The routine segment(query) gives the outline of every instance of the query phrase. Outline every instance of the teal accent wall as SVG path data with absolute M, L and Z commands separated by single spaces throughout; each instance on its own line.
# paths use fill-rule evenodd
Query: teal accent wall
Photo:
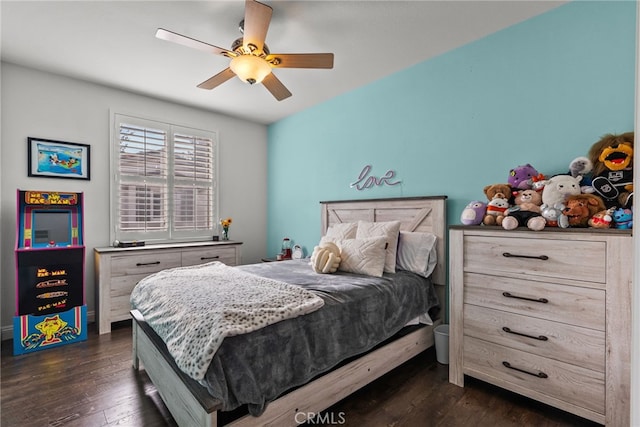
M 571 3 L 429 60 L 270 125 L 268 131 L 268 223 L 266 256 L 279 252 L 282 238 L 286 236 L 304 247 L 308 256 L 320 238 L 320 212 L 319 201 L 431 195 L 448 195 L 448 224 L 458 224 L 461 211 L 470 200 L 485 199 L 482 189 L 487 184 L 506 182 L 509 169 L 529 162 L 542 173 L 549 175 L 567 172 L 569 163 L 576 157 L 586 155 L 591 145 L 603 135 L 633 130 L 635 78 L 635 2 L 625 1 Z M 372 165 L 372 175 L 379 177 L 391 169 L 401 185 L 376 187 L 360 191 L 349 187 L 365 165 Z

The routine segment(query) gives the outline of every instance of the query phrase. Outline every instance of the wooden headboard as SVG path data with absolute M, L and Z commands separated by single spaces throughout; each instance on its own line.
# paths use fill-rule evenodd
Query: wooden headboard
M 356 222 L 360 220 L 372 222 L 401 221 L 401 231 L 430 232 L 437 236 L 437 264 L 433 274 L 434 284 L 446 286 L 446 263 L 447 259 L 446 246 L 446 196 L 430 196 L 428 197 L 420 197 L 335 201 L 321 201 L 321 233 L 325 234 L 329 226 L 338 223 Z M 444 290 L 440 288 L 439 293 L 444 294 Z

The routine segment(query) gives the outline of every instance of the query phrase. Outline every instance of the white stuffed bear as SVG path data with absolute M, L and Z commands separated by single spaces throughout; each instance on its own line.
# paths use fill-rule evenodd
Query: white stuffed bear
M 340 250 L 337 245 L 332 242 L 322 242 L 317 246 L 315 246 L 311 257 L 310 263 L 313 269 L 317 273 L 334 273 L 338 268 L 341 261 Z
M 557 204 L 554 206 L 549 206 L 543 203 L 540 207 L 542 216 L 546 221 L 546 226 L 553 227 L 568 228 L 569 226 L 568 218 L 563 212 L 565 208 L 565 204 Z
M 552 207 L 560 204 L 564 204 L 567 198 L 571 195 L 577 195 L 581 194 L 581 190 L 580 183 L 582 176 L 573 177 L 569 175 L 556 175 L 547 180 L 546 180 L 544 188 L 542 191 L 542 203 Z

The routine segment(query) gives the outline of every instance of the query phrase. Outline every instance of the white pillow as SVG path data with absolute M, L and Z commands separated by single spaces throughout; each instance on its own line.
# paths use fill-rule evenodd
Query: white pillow
M 324 236 L 322 236 L 319 245 L 321 245 L 328 242 L 335 243 L 340 240 L 351 239 L 355 239 L 357 230 L 358 223 L 336 223 L 328 228 Z
M 324 237 L 330 238 L 334 240 L 355 239 L 358 226 L 358 223 L 337 223 L 330 226 L 327 230 Z
M 436 242 L 437 238 L 434 234 L 419 232 L 410 232 L 400 231 L 397 255 L 397 262 L 396 267 L 399 269 L 410 271 L 425 277 L 429 277 L 435 268 L 437 261 L 437 251 Z
M 401 224 L 400 221 L 378 222 L 371 222 L 359 221 L 356 236 L 357 239 L 384 236 L 387 243 L 384 272 L 395 273 L 396 269 L 396 257 L 399 234 Z
M 340 253 L 341 261 L 338 269 L 342 271 L 378 277 L 383 275 L 386 253 L 385 248 L 387 240 L 383 237 L 375 237 L 377 238 L 355 239 L 351 239 L 341 240 L 336 242 L 340 249 Z

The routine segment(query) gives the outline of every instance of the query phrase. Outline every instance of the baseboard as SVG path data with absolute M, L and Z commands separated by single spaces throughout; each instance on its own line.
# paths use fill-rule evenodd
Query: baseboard
M 2 326 L 2 327 L 0 331 L 1 335 L 1 340 L 3 341 L 13 339 L 13 328 L 12 324 L 7 326 Z M 95 322 L 95 311 L 88 311 L 87 314 L 87 323 L 91 323 Z

